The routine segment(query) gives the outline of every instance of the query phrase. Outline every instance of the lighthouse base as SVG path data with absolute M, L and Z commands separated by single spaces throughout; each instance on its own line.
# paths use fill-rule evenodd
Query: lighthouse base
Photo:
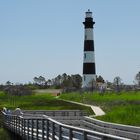
M 96 85 L 96 75 L 94 74 L 95 75 L 91 74 L 84 74 L 83 77 L 83 81 L 82 88 L 86 88 L 84 89 L 89 88 L 87 89 L 92 88 Z

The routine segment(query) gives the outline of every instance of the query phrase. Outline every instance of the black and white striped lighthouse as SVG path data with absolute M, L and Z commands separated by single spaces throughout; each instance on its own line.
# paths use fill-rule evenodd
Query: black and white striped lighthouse
M 94 82 L 96 81 L 96 77 L 95 62 L 94 44 L 93 27 L 93 25 L 96 23 L 93 21 L 92 14 L 92 13 L 89 9 L 86 13 L 85 22 L 83 22 L 85 28 L 85 32 L 84 47 L 84 54 L 83 71 L 83 88 L 89 88 L 92 86 L 93 80 Z

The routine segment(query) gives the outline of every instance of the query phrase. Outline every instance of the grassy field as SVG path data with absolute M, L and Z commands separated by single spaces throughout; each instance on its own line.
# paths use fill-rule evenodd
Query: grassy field
M 88 104 L 97 105 L 101 107 L 106 113 L 106 115 L 98 118 L 99 119 L 106 121 L 119 123 L 132 125 L 139 126 L 140 126 L 140 92 L 123 92 L 119 94 L 113 93 L 105 93 L 104 95 L 100 95 L 100 94 L 96 92 L 97 93 L 81 93 L 83 94 L 77 93 L 73 93 L 61 94 L 60 99 L 64 99 L 69 100 L 86 103 Z M 11 109 L 15 109 L 16 107 L 20 107 L 21 109 L 32 110 L 56 110 L 75 109 L 86 110 L 89 114 L 93 113 L 90 108 L 68 103 L 60 100 L 58 100 L 49 94 L 41 94 L 41 93 L 28 96 L 9 96 L 5 94 L 2 92 L 0 92 L 0 108 L 2 109 L 4 106 Z
M 4 94 L 6 93 L 0 92 L 0 108 L 6 107 L 10 109 L 16 109 L 14 108 L 18 107 L 22 109 L 29 110 L 70 110 L 82 110 L 86 111 L 91 114 L 93 113 L 91 109 L 89 107 L 85 107 L 80 105 L 77 105 L 69 103 L 59 100 L 55 98 L 49 94 L 35 94 L 28 96 L 11 96 Z
M 96 105 L 100 106 L 106 113 L 106 115 L 105 116 L 97 117 L 97 118 L 105 121 L 118 123 L 131 125 L 140 126 L 140 92 L 122 92 L 118 94 L 114 93 L 105 93 L 104 95 L 100 95 L 97 91 L 96 93 L 82 93 L 84 94 L 77 93 L 61 94 L 60 98 L 68 100 L 72 100 L 74 101 L 81 102 L 89 104 Z

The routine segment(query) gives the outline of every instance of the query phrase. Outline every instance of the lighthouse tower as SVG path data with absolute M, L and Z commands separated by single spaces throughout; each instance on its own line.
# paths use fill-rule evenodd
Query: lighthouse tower
M 84 52 L 83 69 L 83 88 L 91 88 L 93 86 L 93 82 L 97 81 L 96 80 L 96 77 L 95 62 L 94 44 L 93 27 L 93 25 L 96 23 L 93 21 L 92 14 L 92 13 L 89 9 L 86 13 L 85 22 L 83 22 L 85 30 L 84 45 Z

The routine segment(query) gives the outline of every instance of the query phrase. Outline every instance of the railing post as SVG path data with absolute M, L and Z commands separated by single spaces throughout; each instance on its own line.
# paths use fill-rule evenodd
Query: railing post
M 19 123 L 20 121 L 19 126 L 19 133 L 21 137 L 22 135 L 22 119 L 23 118 L 19 117 Z
M 18 115 L 17 118 L 17 132 L 20 136 L 20 120 Z
M 12 130 L 12 116 L 8 115 L 7 114 L 8 120 L 8 124 L 7 124 L 10 130 Z
M 15 117 L 17 118 L 17 133 L 20 134 L 19 129 L 20 131 L 19 127 L 20 123 L 19 120 L 19 116 Z
M 38 119 L 36 119 L 36 139 L 38 140 Z
M 44 119 L 42 119 L 42 140 L 44 140 Z
M 15 116 L 10 117 L 12 118 L 12 131 L 15 132 Z
M 17 135 L 17 116 L 14 117 L 15 121 L 15 132 Z
M 62 130 L 61 125 L 58 125 L 59 133 L 59 140 L 63 139 L 62 138 Z
M 23 124 L 24 124 L 23 128 L 24 126 L 23 131 L 23 136 L 25 139 L 25 122 L 26 124 L 25 119 L 23 119 Z
M 76 116 L 76 111 L 74 111 L 74 116 Z
M 54 140 L 55 136 L 55 131 L 54 122 L 52 122 L 52 140 Z
M 34 135 L 33 134 L 34 122 L 33 118 L 32 120 L 31 118 L 31 139 L 33 140 Z
M 73 138 L 72 130 L 73 129 L 69 128 L 69 140 L 72 140 Z
M 7 115 L 8 119 L 8 124 L 7 124 L 10 130 L 12 129 L 12 116 Z
M 86 140 L 87 138 L 87 134 L 84 130 L 83 132 L 83 140 Z
M 9 116 L 10 128 L 11 131 L 13 131 L 13 116 Z
M 21 134 L 21 120 L 19 116 L 18 117 L 18 132 L 20 136 Z
M 29 140 L 29 119 L 27 119 L 27 140 Z
M 14 131 L 16 134 L 16 118 L 17 117 L 13 116 L 14 122 Z
M 23 118 L 19 117 L 20 125 L 19 124 L 20 129 L 19 130 L 20 136 L 22 136 L 22 119 Z
M 47 140 L 49 140 L 49 120 L 47 118 L 46 123 L 46 136 Z
M 23 135 L 24 133 L 24 127 L 23 129 L 24 124 L 23 121 L 24 119 L 22 117 L 21 124 L 22 122 L 21 128 L 22 126 L 22 138 L 25 136 Z

